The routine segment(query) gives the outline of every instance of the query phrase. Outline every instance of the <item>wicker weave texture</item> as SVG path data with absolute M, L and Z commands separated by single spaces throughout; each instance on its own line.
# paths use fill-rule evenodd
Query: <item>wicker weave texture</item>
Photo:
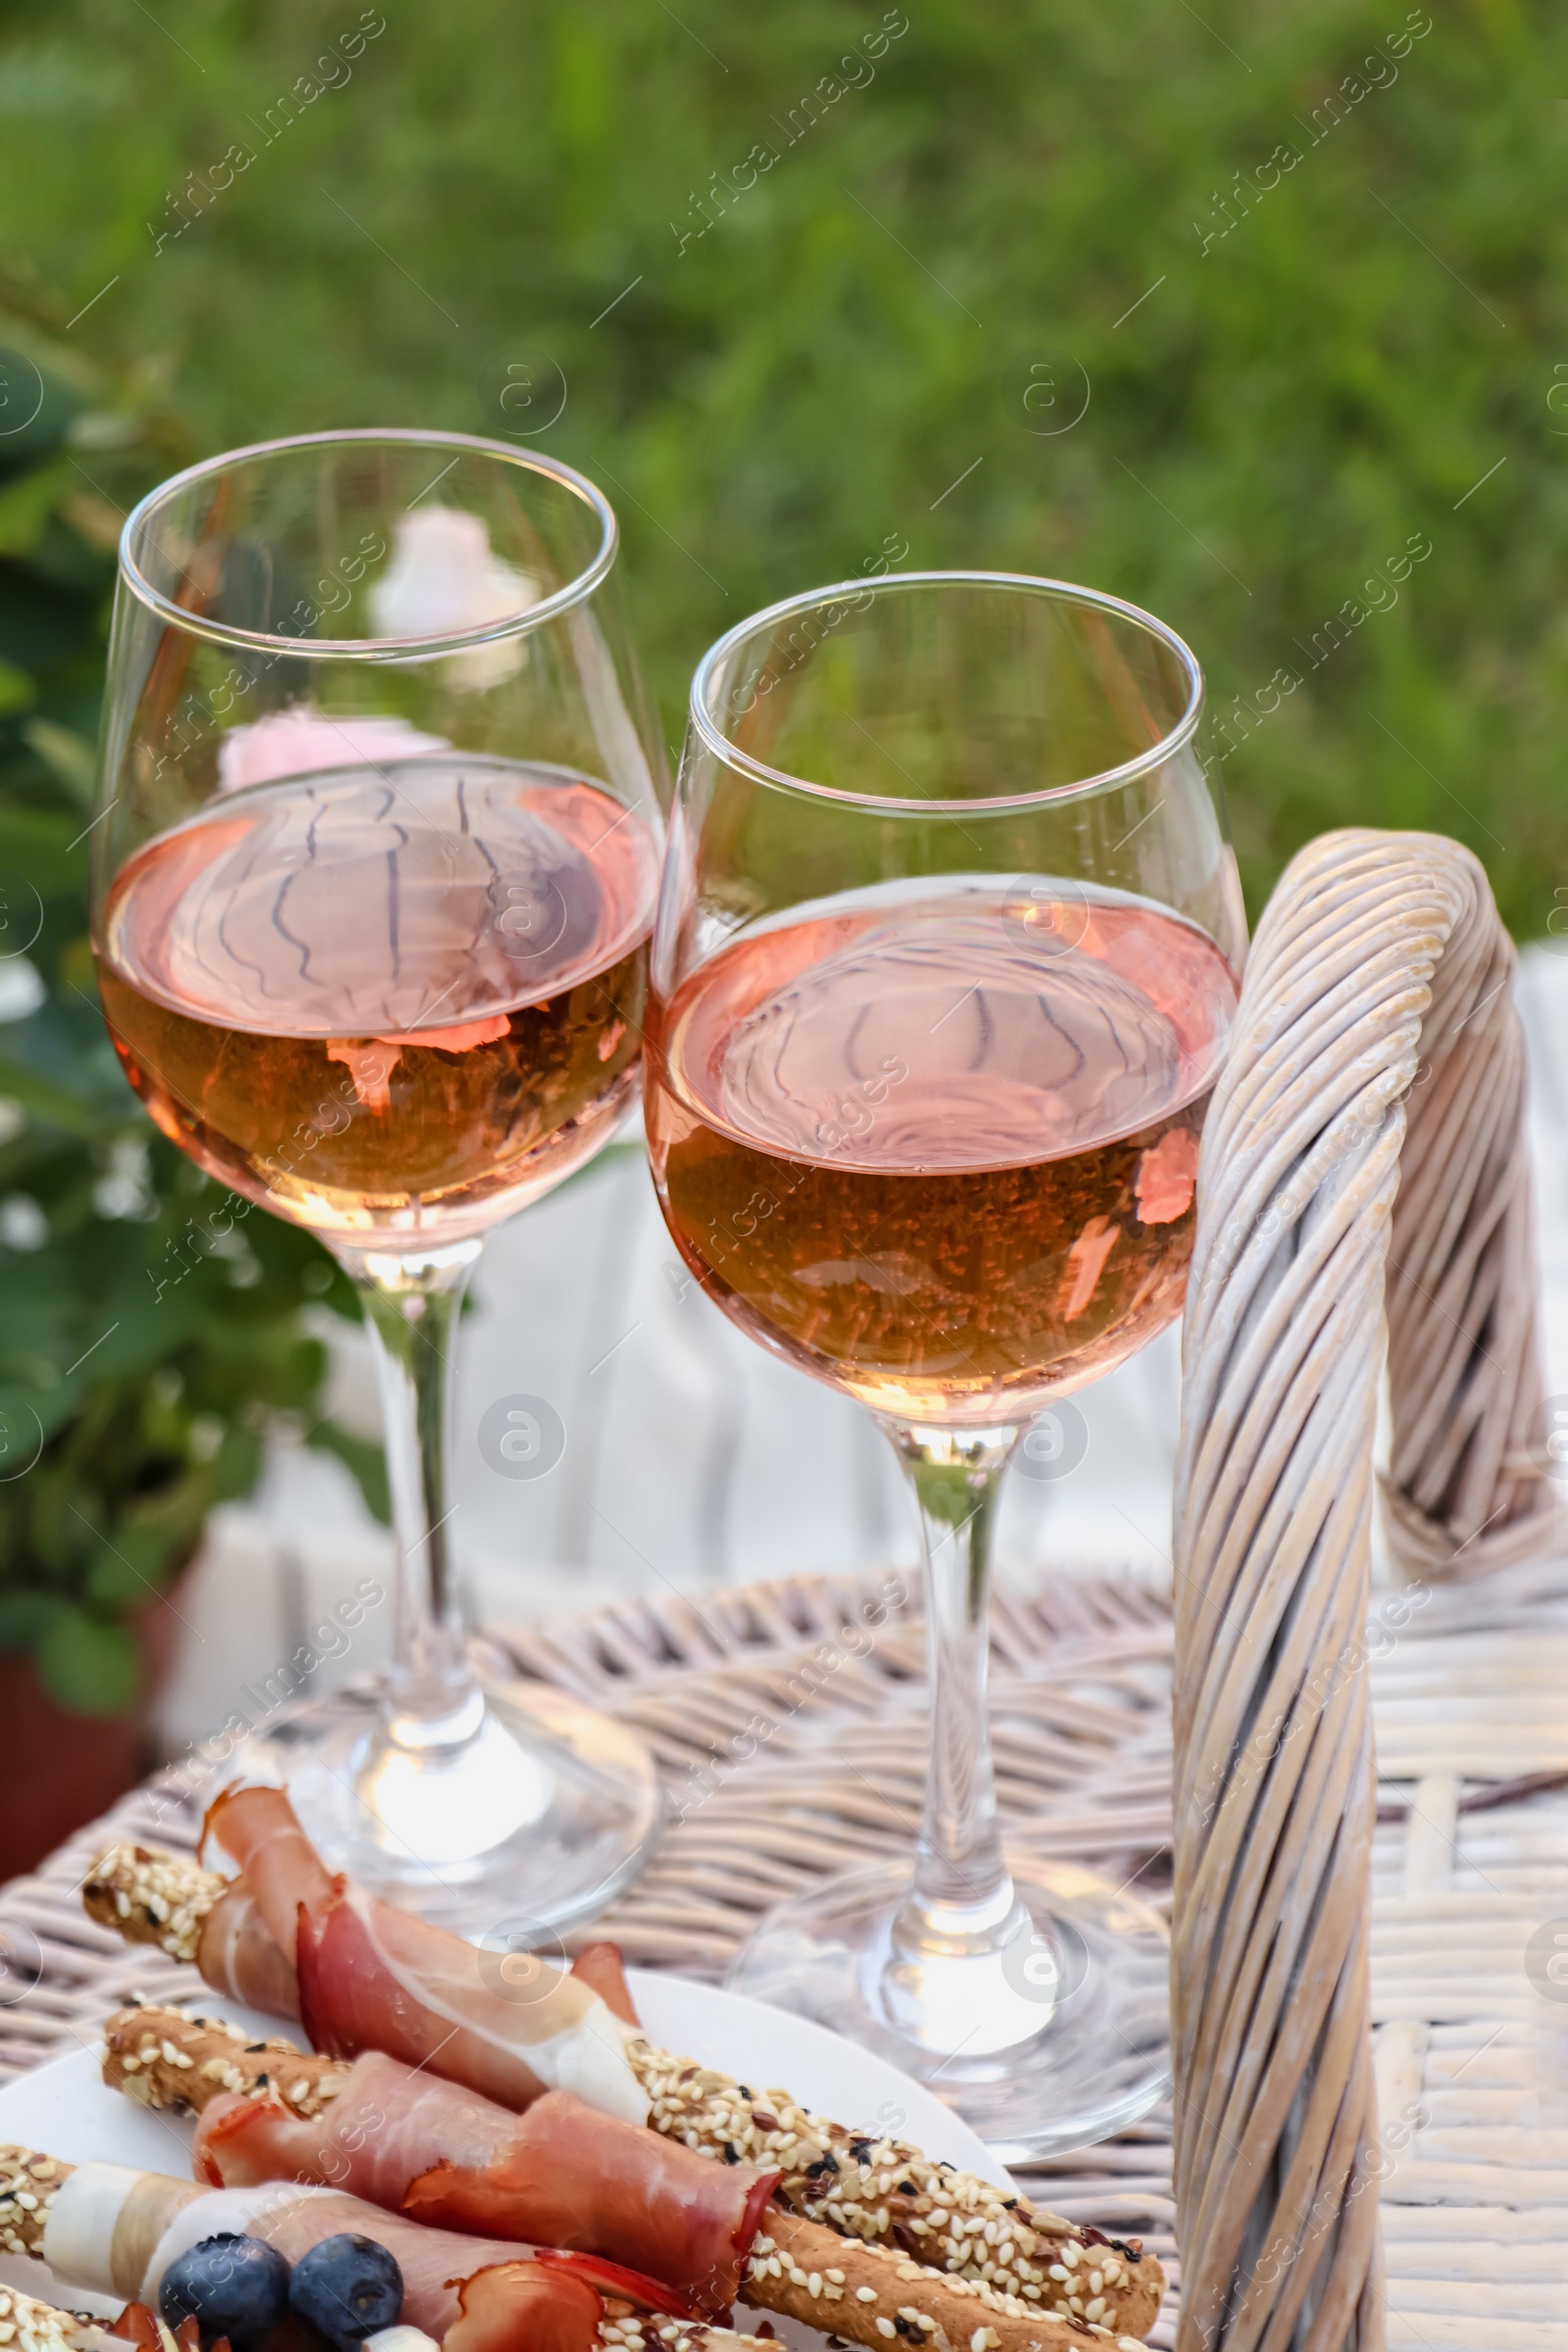
M 1369 1939 L 1374 1774 L 1367 1662 L 1373 1443 L 1387 1270 L 1394 1440 L 1389 1521 L 1400 1564 L 1419 1577 L 1479 1575 L 1539 1549 L 1555 1526 L 1556 1496 L 1525 1450 L 1539 1399 L 1521 1031 L 1509 987 L 1514 957 L 1477 860 L 1440 837 L 1345 832 L 1316 841 L 1289 866 L 1257 931 L 1231 1051 L 1203 1134 L 1199 1231 L 1184 1332 L 1183 1430 L 1176 1489 L 1175 1891 L 1172 1963 L 1176 2192 L 1187 2265 L 1182 2352 L 1330 2352 L 1384 2344 L 1375 2180 L 1381 2163 L 1370 2033 Z
M 1408 1618 L 1369 1644 L 1382 1780 L 1373 1854 L 1372 2002 L 1387 2156 L 1380 2204 L 1388 2249 L 1390 2344 L 1398 2352 L 1563 2352 L 1568 2295 L 1568 2009 L 1537 1994 L 1523 1965 L 1528 1939 L 1568 1904 L 1568 1569 L 1509 1570 L 1483 1587 L 1414 1595 Z M 676 1820 L 651 1872 L 606 1923 L 644 1961 L 715 1976 L 775 1887 L 793 1888 L 892 1836 L 912 1834 L 922 1768 L 922 1628 L 912 1606 L 893 1609 L 866 1654 L 855 1635 L 888 1588 L 800 1580 L 703 1599 L 630 1605 L 509 1639 L 515 1665 L 564 1684 L 642 1727 L 657 1747 Z M 1170 1618 L 1165 1602 L 1130 1580 L 1110 1578 L 1000 1596 L 994 1649 L 1004 1806 L 1018 1841 L 1132 1879 L 1161 1902 L 1168 1869 Z M 0 2008 L 0 2075 L 95 2040 L 102 2019 L 130 1992 L 200 2004 L 199 1981 L 153 1951 L 129 1948 L 83 1917 L 76 1887 L 106 1833 L 94 1827 L 0 1897 L 0 1944 L 11 1972 Z M 1139 2233 L 1174 2268 L 1169 2114 L 1028 2176 L 1043 2200 L 1117 2234 Z M 117 1832 L 172 1846 L 194 1841 L 195 1817 L 155 1782 L 118 1809 Z M 731 1742 L 767 1704 L 786 1720 L 744 1757 Z M 1151 2340 L 1169 2352 L 1179 2310 L 1179 2282 Z M 712 1793 L 694 1805 L 694 1765 Z

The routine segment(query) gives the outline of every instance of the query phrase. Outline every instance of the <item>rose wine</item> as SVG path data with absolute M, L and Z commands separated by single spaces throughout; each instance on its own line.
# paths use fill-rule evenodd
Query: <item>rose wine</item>
M 206 1169 L 251 1199 L 330 1238 L 437 1246 L 481 1230 L 545 1192 L 601 1144 L 636 1091 L 659 851 L 649 826 L 599 786 L 553 769 L 451 755 L 322 772 L 240 791 L 147 844 L 121 870 L 108 899 L 99 955 L 100 992 L 125 1072 L 160 1127 Z
M 1220 951 L 1197 928 L 1139 900 L 956 876 L 852 893 L 793 921 L 746 934 L 703 963 L 654 1015 L 648 1114 L 656 1177 L 677 1246 L 711 1297 L 755 1338 L 877 1409 L 927 1424 L 1004 1425 L 1132 1353 L 1180 1310 L 1193 1241 L 1198 1136 L 1236 1004 L 1236 981 Z

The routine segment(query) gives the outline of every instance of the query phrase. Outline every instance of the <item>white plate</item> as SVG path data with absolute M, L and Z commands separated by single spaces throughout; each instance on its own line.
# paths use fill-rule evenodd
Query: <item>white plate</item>
M 886 2062 L 821 2027 L 750 1998 L 671 1975 L 632 1969 L 627 1981 L 651 2040 L 739 2078 L 756 2091 L 786 2086 L 797 2101 L 860 2132 L 909 2138 L 927 2153 L 1007 2187 L 1009 2177 L 966 2125 L 931 2092 Z M 97 2159 L 189 2177 L 192 2120 L 140 2108 L 102 2082 L 100 2046 L 95 2042 L 38 2068 L 0 2091 L 0 2142 L 23 2145 L 75 2163 Z M 0 2281 L 71 2307 L 113 2313 L 118 2305 L 74 2286 L 55 2289 L 45 2265 L 0 2257 Z M 201 2010 L 234 2021 L 257 2038 L 290 2032 L 289 2027 L 213 1995 L 202 1995 Z M 773 2323 L 786 2341 L 820 2349 L 821 2338 L 788 2322 Z

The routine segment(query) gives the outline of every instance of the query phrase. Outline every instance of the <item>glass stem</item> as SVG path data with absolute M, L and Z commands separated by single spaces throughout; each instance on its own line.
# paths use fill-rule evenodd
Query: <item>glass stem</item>
M 476 1240 L 416 1255 L 340 1249 L 337 1253 L 358 1288 L 374 1356 L 383 1413 L 386 1458 L 399 1569 L 396 1648 L 383 1704 L 382 1737 L 405 1748 L 425 1750 L 462 1745 L 478 1731 L 483 1717 L 483 1697 L 467 1656 L 457 1582 L 447 1483 L 451 1352 L 466 1282 L 482 1245 Z
M 1018 1433 L 1010 1428 L 976 1431 L 932 1429 L 889 1420 L 884 1423 L 911 1480 L 920 1514 L 924 1553 L 931 1716 L 927 1789 L 910 1893 L 894 1926 L 894 1950 L 904 1956 L 973 1957 L 998 1950 L 1020 1924 L 1022 1914 L 1003 1856 L 987 1707 L 989 1589 L 994 1526 L 1003 1469 Z

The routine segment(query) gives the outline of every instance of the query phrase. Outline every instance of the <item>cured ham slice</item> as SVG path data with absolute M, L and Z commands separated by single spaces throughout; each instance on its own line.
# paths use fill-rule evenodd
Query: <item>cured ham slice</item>
M 250 1894 L 289 1966 L 296 1966 L 297 1928 L 300 1911 L 318 1912 L 331 1901 L 342 1886 L 328 1872 L 306 1836 L 283 1790 L 258 1787 L 221 1791 L 206 1814 L 198 1856 L 204 1859 L 210 1845 L 215 1845 L 236 1862 Z
M 298 2019 L 302 2011 L 297 1967 L 276 1941 L 245 1874 L 230 1882 L 204 1918 L 193 1954 L 202 1977 L 212 1988 L 271 2017 Z M 617 2020 L 634 2030 L 640 2025 L 627 1987 L 620 1953 L 615 1945 L 604 1941 L 589 1946 L 570 1963 L 570 1976 L 597 1993 Z
M 570 1963 L 570 1974 L 598 1993 L 614 2016 L 624 2025 L 640 2033 L 642 2029 L 625 1978 L 623 1958 L 618 1946 L 608 1940 L 586 1946 Z
M 449 1932 L 345 1885 L 327 1873 L 280 1789 L 247 1788 L 223 1792 L 210 1812 L 203 1838 L 238 1864 L 243 1886 L 277 1948 L 282 1965 L 298 1974 L 297 2013 L 317 2049 L 341 2057 L 375 2048 L 460 2082 L 507 2106 L 522 2109 L 549 2087 L 571 2088 L 595 2106 L 634 2124 L 646 2123 L 650 2104 L 625 2057 L 623 2026 L 587 1981 L 538 1968 L 518 1978 L 506 1967 L 511 1955 L 479 1950 Z M 214 1931 L 215 1911 L 204 1930 L 201 1954 Z M 249 1965 L 262 1968 L 253 1937 Z
M 444 2160 L 412 2182 L 403 2209 L 428 2224 L 532 2237 L 553 2246 L 609 2252 L 679 2289 L 698 2310 L 710 2318 L 728 2310 L 740 2294 L 748 2259 L 780 2175 L 749 2166 L 721 2167 L 670 2141 L 594 2111 L 568 2093 L 552 2092 L 529 2110 L 508 2147 L 482 2169 Z
M 174 2178 L 91 2162 L 76 2168 L 58 2164 L 34 2249 L 62 2281 L 133 2299 L 156 2309 L 163 2278 L 173 2261 L 205 2239 L 223 2232 L 252 2235 L 275 2246 L 291 2265 L 320 2241 L 346 2231 L 374 2238 L 394 2255 L 404 2279 L 402 2321 L 439 2339 L 461 2316 L 460 2290 L 477 2272 L 497 2267 L 533 2273 L 527 2295 L 539 2321 L 569 2330 L 559 2339 L 567 2352 L 592 2344 L 606 2295 L 646 2310 L 683 2319 L 687 2307 L 668 2288 L 623 2266 L 581 2252 L 551 2250 L 428 2228 L 330 2187 L 284 2182 L 205 2191 Z M 591 2307 L 594 2324 L 581 2335 L 582 2317 Z
M 555 2276 L 541 2263 L 516 2260 L 482 2270 L 465 2281 L 459 2291 L 461 2314 L 445 2335 L 442 2352 L 589 2352 L 596 2342 L 602 2312 L 601 2297 L 583 2282 L 568 2276 Z
M 328 2104 L 306 2116 L 270 2096 L 224 2094 L 204 2108 L 192 2155 L 197 2177 L 228 2186 L 282 2180 L 329 2183 L 428 2224 L 601 2255 L 658 2278 L 706 2315 L 716 2315 L 737 2300 L 745 2263 L 780 2173 L 748 2165 L 720 2166 L 673 2141 L 591 2107 L 568 2091 L 550 2091 L 519 2116 L 457 2084 L 375 2052 L 360 2056 Z
M 201 1931 L 195 1958 L 203 1979 L 212 1988 L 268 2015 L 297 2019 L 301 2011 L 297 1970 L 273 1937 L 260 1905 L 243 1878 L 231 1883 L 208 1914 Z

